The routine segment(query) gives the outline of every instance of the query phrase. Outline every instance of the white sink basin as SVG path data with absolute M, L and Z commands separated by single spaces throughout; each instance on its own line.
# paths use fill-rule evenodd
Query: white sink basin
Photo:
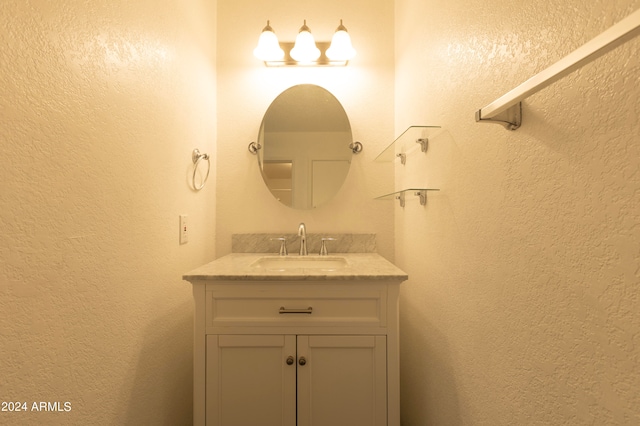
M 254 261 L 250 266 L 255 269 L 267 271 L 279 271 L 308 270 L 317 272 L 328 271 L 338 271 L 347 268 L 349 265 L 345 258 L 338 256 L 263 256 Z

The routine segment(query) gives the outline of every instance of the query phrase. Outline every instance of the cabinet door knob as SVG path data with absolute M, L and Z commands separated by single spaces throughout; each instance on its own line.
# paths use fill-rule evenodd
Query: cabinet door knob
M 293 365 L 295 361 L 293 356 L 288 356 L 286 360 L 286 364 L 289 365 Z
M 307 362 L 305 357 L 300 357 L 298 363 L 302 366 L 306 365 L 306 361 Z

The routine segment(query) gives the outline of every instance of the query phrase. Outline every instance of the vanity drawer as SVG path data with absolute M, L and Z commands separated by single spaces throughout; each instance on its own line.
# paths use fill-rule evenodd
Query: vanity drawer
M 207 325 L 211 327 L 235 327 L 242 326 L 263 327 L 286 326 L 338 326 L 351 327 L 355 326 L 382 327 L 386 326 L 386 285 L 363 286 L 327 285 L 317 285 L 301 284 L 299 288 L 287 285 L 262 285 L 244 285 L 212 286 L 207 288 Z

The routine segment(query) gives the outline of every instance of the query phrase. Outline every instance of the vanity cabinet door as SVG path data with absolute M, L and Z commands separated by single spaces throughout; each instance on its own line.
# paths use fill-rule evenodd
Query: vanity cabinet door
M 206 425 L 211 426 L 296 426 L 296 335 L 208 335 L 206 353 Z
M 334 336 L 312 335 L 297 337 L 298 372 L 298 426 L 387 426 L 386 336 Z M 300 359 L 304 359 L 304 365 L 300 365 Z

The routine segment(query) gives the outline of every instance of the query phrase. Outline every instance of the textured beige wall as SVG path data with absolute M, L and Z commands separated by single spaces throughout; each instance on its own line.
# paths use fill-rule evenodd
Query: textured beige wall
M 192 148 L 214 153 L 216 105 L 215 42 L 215 1 L 43 1 L 7 0 L 0 2 L 0 245 L 0 400 L 34 402 L 71 402 L 71 413 L 0 413 L 0 424 L 156 424 L 187 425 L 191 423 L 192 313 L 191 287 L 181 279 L 181 274 L 214 258 L 215 214 L 215 187 L 213 179 L 199 194 L 188 188 Z M 190 215 L 190 243 L 178 245 L 178 215 L 184 213 Z
M 541 2 L 514 5 L 510 2 L 396 0 L 395 23 L 392 2 L 292 2 L 219 1 L 218 115 L 216 111 L 216 2 L 94 1 L 63 0 L 51 3 L 10 0 L 0 3 L 0 117 L 0 400 L 72 402 L 71 413 L 0 413 L 0 424 L 190 424 L 191 409 L 191 293 L 180 274 L 230 250 L 231 232 L 292 232 L 299 221 L 306 221 L 310 232 L 377 232 L 381 254 L 394 258 L 394 209 L 397 263 L 412 277 L 402 288 L 402 399 L 404 426 L 476 424 L 637 424 L 640 420 L 639 160 L 640 70 L 637 39 L 525 101 L 524 126 L 515 132 L 473 121 L 474 111 L 566 54 L 640 6 L 638 0 Z M 246 145 L 256 137 L 264 110 L 283 89 L 298 83 L 318 83 L 333 92 L 343 104 L 365 152 L 354 160 L 346 186 L 334 203 L 314 211 L 294 211 L 279 204 L 267 191 Z M 292 39 L 304 17 L 318 38 L 328 38 L 342 17 L 360 54 L 347 69 L 278 70 L 261 67 L 250 54 L 266 18 L 283 40 Z M 396 204 L 370 200 L 391 180 L 385 169 L 371 161 L 394 136 L 410 124 L 440 124 L 446 130 L 432 141 L 427 157 L 413 154 L 396 184 L 423 182 L 443 189 L 424 208 L 410 201 L 403 211 Z M 217 180 L 197 194 L 188 188 L 189 156 L 194 146 L 215 155 L 218 134 Z M 177 244 L 177 216 L 183 212 L 190 215 L 190 243 Z M 394 26 L 396 39 L 396 78 L 393 67 Z
M 296 232 L 299 222 L 305 222 L 309 233 L 377 233 L 379 254 L 393 259 L 393 209 L 390 202 L 372 200 L 393 180 L 389 169 L 373 163 L 373 159 L 393 138 L 393 2 L 371 2 L 367 0 L 340 1 L 336 0 L 295 2 L 280 0 L 266 2 L 251 0 L 219 0 L 218 5 L 218 143 L 217 255 L 224 255 L 231 251 L 231 234 L 249 232 Z M 290 86 L 304 83 L 317 84 L 329 90 L 342 104 L 350 120 L 354 139 L 363 142 L 364 151 L 353 158 L 348 177 L 339 194 L 330 202 L 314 210 L 294 210 L 279 203 L 270 193 L 264 184 L 255 157 L 246 150 L 249 142 L 256 140 L 264 113 L 277 95 Z M 271 19 L 271 25 L 281 41 L 293 41 L 305 18 L 317 41 L 329 41 L 341 19 L 349 31 L 358 54 L 347 68 L 267 68 L 251 54 L 267 19 Z
M 427 157 L 410 156 L 407 169 L 396 184 L 418 178 L 443 190 L 424 208 L 415 203 L 396 209 L 396 261 L 411 277 L 402 287 L 401 312 L 402 406 L 403 426 L 445 425 L 640 424 L 640 136 L 640 37 L 524 101 L 523 127 L 512 133 L 495 124 L 475 124 L 474 112 L 559 59 L 640 7 L 640 1 L 576 0 L 552 2 L 396 0 L 396 132 L 411 124 L 440 124 L 446 132 L 433 139 Z

